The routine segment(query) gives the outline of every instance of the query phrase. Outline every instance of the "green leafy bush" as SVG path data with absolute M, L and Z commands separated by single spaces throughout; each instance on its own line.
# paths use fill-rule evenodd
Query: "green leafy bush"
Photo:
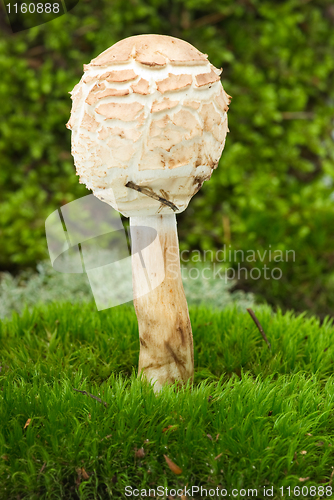
M 331 0 L 300 1 L 226 0 L 222 3 L 211 0 L 171 0 L 92 1 L 82 0 L 70 13 L 44 25 L 13 35 L 3 27 L 0 43 L 0 95 L 2 116 L 0 122 L 0 189 L 3 194 L 0 205 L 1 268 L 14 270 L 33 265 L 47 254 L 44 230 L 44 220 L 56 208 L 88 193 L 76 177 L 70 152 L 70 132 L 65 128 L 71 105 L 68 93 L 82 76 L 82 65 L 120 39 L 134 34 L 149 33 L 167 34 L 185 39 L 207 54 L 215 66 L 224 68 L 222 79 L 225 90 L 233 96 L 229 114 L 229 134 L 219 168 L 192 201 L 188 209 L 178 217 L 181 248 L 220 249 L 224 244 L 234 249 L 262 251 L 268 249 L 295 250 L 295 261 L 274 263 L 282 270 L 282 279 L 240 279 L 239 287 L 256 292 L 271 303 L 300 310 L 307 309 L 322 315 L 334 310 L 334 241 L 332 234 L 334 215 L 334 149 L 333 145 L 334 77 L 334 12 Z M 259 261 L 243 263 L 249 270 Z M 273 267 L 266 256 L 263 263 Z

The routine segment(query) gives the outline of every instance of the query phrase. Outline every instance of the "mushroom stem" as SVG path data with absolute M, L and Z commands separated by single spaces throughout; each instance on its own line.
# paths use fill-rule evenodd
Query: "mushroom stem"
M 140 217 L 130 217 L 131 242 L 132 246 L 132 270 L 134 297 L 134 305 L 138 321 L 140 345 L 138 376 L 143 372 L 149 382 L 154 383 L 154 391 L 158 392 L 163 386 L 178 381 L 183 384 L 193 377 L 194 365 L 192 332 L 188 309 L 181 276 L 178 239 L 175 214 Z M 152 229 L 156 230 L 158 238 L 152 243 Z

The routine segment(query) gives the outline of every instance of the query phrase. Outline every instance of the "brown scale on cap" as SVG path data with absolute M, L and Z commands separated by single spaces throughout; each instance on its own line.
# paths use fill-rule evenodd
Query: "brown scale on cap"
M 88 76 L 86 76 L 83 78 L 83 82 L 87 84 L 96 79 L 96 77 L 92 75 L 90 76 L 86 75 Z
M 186 99 L 183 103 L 184 106 L 189 107 L 190 107 L 196 110 L 200 107 L 201 103 L 197 101 L 187 100 Z
M 164 119 L 158 120 L 152 120 L 149 131 L 149 136 L 147 140 L 147 147 L 149 150 L 153 150 L 156 148 L 160 148 L 168 152 L 169 152 L 174 145 L 179 143 L 183 141 L 188 131 L 184 129 L 181 129 L 173 124 L 171 120 L 165 115 Z
M 211 103 L 207 104 L 203 104 L 200 111 L 199 112 L 200 115 L 203 120 L 204 125 L 204 129 L 210 131 L 214 135 L 213 131 L 215 126 L 221 124 L 222 120 L 221 116 L 215 109 L 214 105 Z
M 86 129 L 91 132 L 95 132 L 97 129 L 99 125 L 97 121 L 92 116 L 87 113 L 85 113 L 83 119 L 81 123 L 81 127 Z
M 182 89 L 191 85 L 192 83 L 192 76 L 188 74 L 175 75 L 169 72 L 168 78 L 157 82 L 157 89 L 160 93 L 164 93 L 170 91 L 176 91 Z
M 91 91 L 88 96 L 85 102 L 91 105 L 95 104 L 99 100 L 105 97 L 112 96 L 122 96 L 130 94 L 128 89 L 117 89 L 109 88 L 101 92 L 96 93 Z
M 197 135 L 200 136 L 203 134 L 203 129 L 200 123 L 196 117 L 189 111 L 182 109 L 175 113 L 172 120 L 174 125 L 184 129 L 188 132 L 184 135 L 183 139 L 188 140 Z
M 148 95 L 149 93 L 149 82 L 146 80 L 142 78 L 141 78 L 138 83 L 131 85 L 131 87 L 134 93 L 136 93 L 144 95 Z
M 231 96 L 229 96 L 222 88 L 220 92 L 214 99 L 215 103 L 224 111 L 227 112 L 229 108 L 229 105 L 231 100 Z
M 168 110 L 178 105 L 179 103 L 179 101 L 175 100 L 171 100 L 168 98 L 164 98 L 164 99 L 160 101 L 158 100 L 154 101 L 152 105 L 151 110 L 152 113 L 157 112 L 164 110 Z
M 220 79 L 219 75 L 217 75 L 212 69 L 210 73 L 204 73 L 196 76 L 196 82 L 198 87 L 199 87 L 213 83 L 219 81 Z
M 117 103 L 113 103 L 101 104 L 96 108 L 95 112 L 103 116 L 107 119 L 116 119 L 126 121 L 130 121 L 134 120 L 139 111 L 143 109 L 143 105 L 137 102 L 129 104 Z
M 190 164 L 193 156 L 198 157 L 199 143 L 195 143 L 186 145 L 179 144 L 175 145 L 171 148 L 169 156 L 167 165 L 169 169 L 173 169 L 181 167 Z
M 95 84 L 93 88 L 91 89 L 90 94 L 94 93 L 99 92 L 105 89 L 106 87 L 105 83 L 102 82 L 100 83 Z
M 108 82 L 127 82 L 135 79 L 138 75 L 131 69 L 129 70 L 120 70 L 103 73 L 99 78 L 99 80 L 105 80 Z

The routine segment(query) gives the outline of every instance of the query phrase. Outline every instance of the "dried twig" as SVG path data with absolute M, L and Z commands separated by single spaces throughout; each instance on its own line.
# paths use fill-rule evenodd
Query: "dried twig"
M 333 470 L 330 477 L 329 486 L 331 486 L 333 478 L 334 472 L 334 468 Z
M 287 120 L 300 119 L 311 119 L 315 118 L 315 114 L 312 112 L 306 112 L 300 111 L 302 112 L 282 112 L 282 118 Z
M 223 13 L 215 12 L 210 14 L 209 14 L 202 17 L 196 20 L 192 23 L 192 27 L 197 28 L 202 26 L 211 25 L 219 22 L 224 19 L 227 15 Z
M 257 327 L 266 343 L 267 343 L 269 349 L 271 349 L 271 345 L 261 325 L 254 312 L 251 308 L 247 308 L 248 313 L 249 313 Z
M 129 188 L 133 189 L 160 202 L 168 206 L 174 211 L 179 211 L 178 207 L 168 200 L 160 196 L 154 192 L 151 188 L 142 186 L 139 186 L 135 184 L 131 181 L 129 181 L 125 186 Z
M 104 405 L 106 407 L 108 407 L 108 404 L 96 396 L 92 394 L 91 394 L 86 391 L 79 390 L 75 388 L 71 388 L 75 391 L 79 392 L 92 398 Z
M 37 477 L 37 481 L 38 481 L 40 477 L 46 466 L 46 462 L 44 462 L 41 468 Z

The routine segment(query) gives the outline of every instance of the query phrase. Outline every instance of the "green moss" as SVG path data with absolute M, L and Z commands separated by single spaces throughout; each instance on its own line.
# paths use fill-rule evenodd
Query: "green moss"
M 305 488 L 329 486 L 332 471 L 334 430 L 333 325 L 329 320 L 320 325 L 318 319 L 272 312 L 268 306 L 254 309 L 271 343 L 270 351 L 249 315 L 231 307 L 219 312 L 196 307 L 190 308 L 195 354 L 195 384 L 179 391 L 167 386 L 157 397 L 152 389 L 136 377 L 139 343 L 136 316 L 132 307 L 122 306 L 98 313 L 92 304 L 63 304 L 55 303 L 0 322 L 0 456 L 1 500 L 16 498 L 36 499 L 95 499 L 125 496 L 125 486 L 130 485 L 134 488 L 201 486 L 208 488 L 226 488 L 231 495 L 233 488 L 258 488 L 258 494 L 249 497 L 263 498 L 263 486 L 274 487 L 272 499 L 282 498 L 281 488 L 305 487 L 303 497 L 312 498 Z M 178 477 L 168 468 L 164 454 L 183 470 Z M 135 454 L 141 447 L 145 450 L 141 457 Z M 89 394 L 101 399 L 106 405 L 92 398 Z

